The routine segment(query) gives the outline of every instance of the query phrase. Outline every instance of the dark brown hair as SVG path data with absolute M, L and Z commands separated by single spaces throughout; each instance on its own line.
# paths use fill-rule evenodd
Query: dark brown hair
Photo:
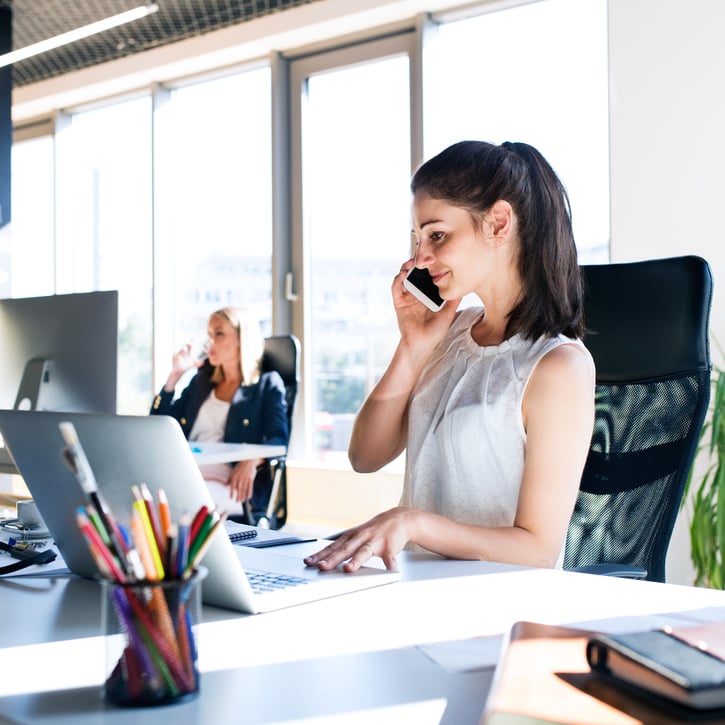
M 413 193 L 420 192 L 468 210 L 477 226 L 483 214 L 498 200 L 507 200 L 516 215 L 520 248 L 518 264 L 523 286 L 522 297 L 509 314 L 506 332 L 507 338 L 518 332 L 529 339 L 560 334 L 580 338 L 583 333 L 583 287 L 573 235 L 569 200 L 565 188 L 545 158 L 529 144 L 505 142 L 499 146 L 479 141 L 462 141 L 449 147 L 422 165 L 413 176 L 410 187 Z

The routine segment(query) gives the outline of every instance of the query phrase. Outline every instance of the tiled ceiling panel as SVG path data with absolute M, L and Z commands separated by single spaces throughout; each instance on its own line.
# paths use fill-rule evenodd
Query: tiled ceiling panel
M 14 86 L 21 86 L 174 42 L 180 40 L 298 6 L 308 4 L 317 0 L 156 0 L 158 11 L 141 19 L 14 64 L 12 73 Z M 131 9 L 143 4 L 143 0 L 0 0 L 0 7 L 11 7 L 13 16 L 13 48 L 18 49 Z

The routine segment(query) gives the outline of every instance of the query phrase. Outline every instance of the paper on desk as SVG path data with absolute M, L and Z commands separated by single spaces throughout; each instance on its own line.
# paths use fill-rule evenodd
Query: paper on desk
M 604 633 L 619 633 L 634 632 L 649 629 L 659 629 L 670 626 L 675 627 L 701 623 L 725 621 L 725 607 L 708 607 L 694 610 L 621 616 L 586 621 L 568 622 L 567 626 Z
M 190 448 L 198 464 L 228 463 L 259 458 L 273 458 L 285 455 L 287 447 L 280 445 L 275 445 L 221 442 L 204 442 L 194 441 L 189 443 Z
M 498 660 L 503 638 L 502 634 L 484 637 L 477 637 L 460 640 L 419 645 L 418 649 L 430 659 L 451 674 L 457 674 L 491 668 L 495 667 Z
M 421 645 L 417 648 L 430 659 L 449 673 L 456 674 L 492 668 L 497 664 L 503 639 L 502 635 L 495 635 Z M 710 607 L 702 609 L 660 614 L 625 616 L 571 623 L 569 625 L 581 629 L 602 632 L 629 632 L 672 626 L 720 621 L 725 621 L 725 607 Z

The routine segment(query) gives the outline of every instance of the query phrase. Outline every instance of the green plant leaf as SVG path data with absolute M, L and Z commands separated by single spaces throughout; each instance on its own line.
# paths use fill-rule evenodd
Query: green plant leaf
M 725 371 L 714 366 L 711 377 L 712 389 L 709 420 L 703 426 L 695 457 L 696 462 L 705 454 L 708 458 L 706 470 L 692 499 L 692 511 L 690 525 L 691 560 L 695 570 L 695 585 L 723 589 L 725 582 L 725 562 L 722 557 L 725 552 Z M 694 463 L 687 478 L 682 506 L 693 485 Z

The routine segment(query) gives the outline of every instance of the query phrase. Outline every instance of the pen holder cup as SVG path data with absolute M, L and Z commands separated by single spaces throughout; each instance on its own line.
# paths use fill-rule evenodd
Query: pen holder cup
M 195 696 L 199 688 L 199 675 L 197 667 L 197 631 L 201 615 L 201 584 L 207 573 L 205 567 L 199 567 L 188 579 L 171 579 L 154 582 L 119 583 L 106 580 L 102 581 L 102 630 L 105 636 L 106 678 L 104 685 L 104 698 L 110 704 L 129 707 L 171 704 Z

